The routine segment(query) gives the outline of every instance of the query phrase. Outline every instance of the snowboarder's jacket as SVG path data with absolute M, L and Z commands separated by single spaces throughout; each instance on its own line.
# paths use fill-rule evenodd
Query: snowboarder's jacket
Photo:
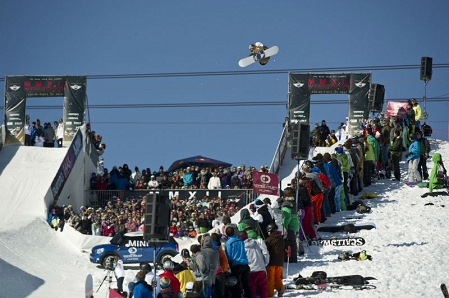
M 402 160 L 403 146 L 403 141 L 401 137 L 399 136 L 395 138 L 394 137 L 392 145 L 390 146 L 389 150 L 391 153 L 393 155 L 399 158 L 399 160 Z
M 226 249 L 225 251 L 228 261 L 232 271 L 232 267 L 238 265 L 248 265 L 248 261 L 246 253 L 244 244 L 242 240 L 241 240 L 234 235 L 229 237 L 225 244 Z
M 419 143 L 417 139 L 414 139 L 410 145 L 409 149 L 409 153 L 407 159 L 407 160 L 411 161 L 409 160 L 419 159 L 420 157 L 420 147 Z
M 374 136 L 370 135 L 368 135 L 367 138 L 367 142 L 369 143 L 370 147 L 371 150 L 372 148 L 372 153 L 374 153 L 374 161 L 378 161 L 379 160 L 380 148 L 378 143 Z M 369 159 L 367 160 L 371 160 L 373 159 Z
M 134 294 L 134 298 L 153 298 L 153 294 L 144 280 L 139 280 L 135 283 L 133 293 Z
M 219 266 L 219 251 L 213 248 L 213 241 L 210 235 L 209 234 L 205 234 L 202 240 L 201 247 L 201 251 L 203 251 L 210 263 L 210 269 L 209 276 L 207 279 L 205 276 L 205 281 L 208 281 L 208 285 L 215 284 L 216 271 L 218 266 Z
M 170 288 L 175 292 L 176 296 L 179 294 L 180 288 L 180 283 L 176 276 L 174 275 L 173 271 L 169 270 L 165 270 L 164 273 L 160 274 L 160 278 L 167 277 L 170 281 Z
M 264 242 L 261 246 L 256 240 L 249 238 L 244 240 L 245 249 L 247 254 L 250 269 L 250 273 L 251 272 L 265 271 L 267 266 L 269 262 L 269 253 Z
M 428 154 L 430 151 L 430 144 L 426 137 L 422 137 L 419 139 L 417 139 L 420 145 L 420 155 L 422 155 L 426 153 Z
M 257 221 L 252 218 L 248 209 L 244 208 L 246 209 L 242 209 L 240 213 L 240 220 L 238 225 L 238 229 L 239 231 L 243 231 L 247 225 L 248 226 L 252 229 L 250 230 L 252 230 L 257 233 L 258 229 L 259 231 L 259 226 Z
M 183 262 L 179 264 L 176 264 L 174 269 L 173 272 L 178 280 L 179 280 L 180 286 L 180 291 L 185 294 L 186 284 L 189 282 L 195 282 L 195 277 L 188 267 L 186 263 Z
M 288 201 L 286 201 L 282 204 L 282 208 L 281 208 L 283 216 L 282 219 L 282 226 L 287 230 L 292 230 L 296 232 L 300 231 L 299 230 L 299 221 L 298 216 L 294 207 L 292 203 Z
M 336 157 L 341 163 L 341 168 L 342 172 L 348 173 L 349 171 L 349 161 L 348 156 L 344 153 L 338 153 Z
M 437 181 L 437 175 L 439 167 L 441 166 L 442 169 L 444 169 L 444 165 L 443 167 L 441 160 L 441 156 L 440 153 L 434 153 L 432 156 L 432 160 L 434 164 L 431 172 L 429 178 L 429 193 L 432 193 L 433 189 L 434 189 L 436 184 L 438 184 Z
M 271 233 L 269 237 L 265 240 L 266 245 L 270 255 L 270 260 L 268 264 L 268 266 L 283 266 L 284 262 L 284 240 L 282 235 L 277 232 L 273 232 L 275 233 Z

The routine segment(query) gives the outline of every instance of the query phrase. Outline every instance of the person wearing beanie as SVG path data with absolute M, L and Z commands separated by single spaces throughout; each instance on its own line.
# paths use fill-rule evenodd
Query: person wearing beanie
M 170 279 L 167 277 L 162 277 L 161 280 L 160 284 L 161 286 L 161 291 L 157 296 L 157 298 L 175 298 L 179 297 L 175 294 L 175 292 L 170 286 Z
M 151 286 L 146 283 L 145 280 L 145 272 L 143 271 L 139 271 L 136 275 L 135 282 L 131 282 L 128 284 L 128 288 L 132 294 L 131 298 L 134 296 L 134 298 L 153 298 L 153 294 Z

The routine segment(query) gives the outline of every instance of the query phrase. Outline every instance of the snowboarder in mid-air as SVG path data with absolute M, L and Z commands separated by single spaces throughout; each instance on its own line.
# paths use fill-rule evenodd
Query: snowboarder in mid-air
M 249 45 L 249 49 L 250 53 L 248 57 L 244 58 L 239 61 L 239 66 L 241 67 L 245 67 L 256 62 L 258 62 L 262 65 L 263 65 L 267 64 L 270 59 L 270 57 L 278 53 L 279 49 L 277 46 L 272 46 L 274 47 L 269 48 L 261 43 L 262 42 L 257 42 Z
M 261 65 L 263 65 L 267 64 L 270 59 L 270 57 L 261 58 L 265 56 L 264 51 L 268 49 L 268 47 L 264 45 L 260 42 L 256 42 L 255 44 L 251 44 L 249 45 L 249 49 L 250 53 L 249 56 L 258 56 L 259 59 L 258 60 Z

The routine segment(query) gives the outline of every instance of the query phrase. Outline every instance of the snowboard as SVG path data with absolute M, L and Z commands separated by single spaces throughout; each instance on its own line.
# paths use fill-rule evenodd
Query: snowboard
M 341 238 L 333 237 L 329 239 L 324 239 L 310 240 L 308 245 L 327 246 L 363 246 L 365 243 L 365 239 L 361 237 L 347 238 Z
M 273 46 L 262 52 L 261 54 L 251 55 L 247 57 L 240 60 L 239 61 L 238 63 L 240 67 L 246 67 L 260 60 L 265 58 L 270 57 L 277 54 L 279 50 L 280 49 L 276 46 Z
M 93 278 L 91 274 L 88 274 L 86 278 L 85 287 L 85 298 L 92 298 L 93 296 Z
M 444 298 L 449 298 L 449 293 L 447 288 L 445 284 L 443 282 L 440 286 L 441 290 L 443 294 Z
M 417 185 L 419 183 L 415 182 L 408 182 L 404 184 L 407 186 L 412 187 L 413 187 Z
M 366 223 L 347 224 L 343 225 L 331 226 L 330 225 L 326 226 L 322 226 L 317 229 L 318 232 L 329 232 L 333 233 L 338 232 L 356 232 L 362 230 L 362 229 L 369 230 L 376 228 L 375 224 L 371 222 L 364 222 Z
M 328 277 L 325 271 L 314 271 L 311 277 L 304 278 L 300 277 L 294 279 L 295 285 L 308 285 L 315 284 L 313 285 L 327 284 L 331 284 L 351 286 L 361 286 L 369 283 L 368 280 L 377 280 L 373 277 L 365 277 L 361 275 L 349 275 L 333 277 Z

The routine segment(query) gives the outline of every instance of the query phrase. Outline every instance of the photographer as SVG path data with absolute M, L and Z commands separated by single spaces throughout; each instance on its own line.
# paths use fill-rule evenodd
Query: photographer
M 114 269 L 114 273 L 116 277 L 117 281 L 117 285 L 118 291 L 119 293 L 123 293 L 123 283 L 125 275 L 124 266 L 123 267 L 123 262 L 124 261 L 120 260 L 116 255 L 115 260 L 113 265 Z

